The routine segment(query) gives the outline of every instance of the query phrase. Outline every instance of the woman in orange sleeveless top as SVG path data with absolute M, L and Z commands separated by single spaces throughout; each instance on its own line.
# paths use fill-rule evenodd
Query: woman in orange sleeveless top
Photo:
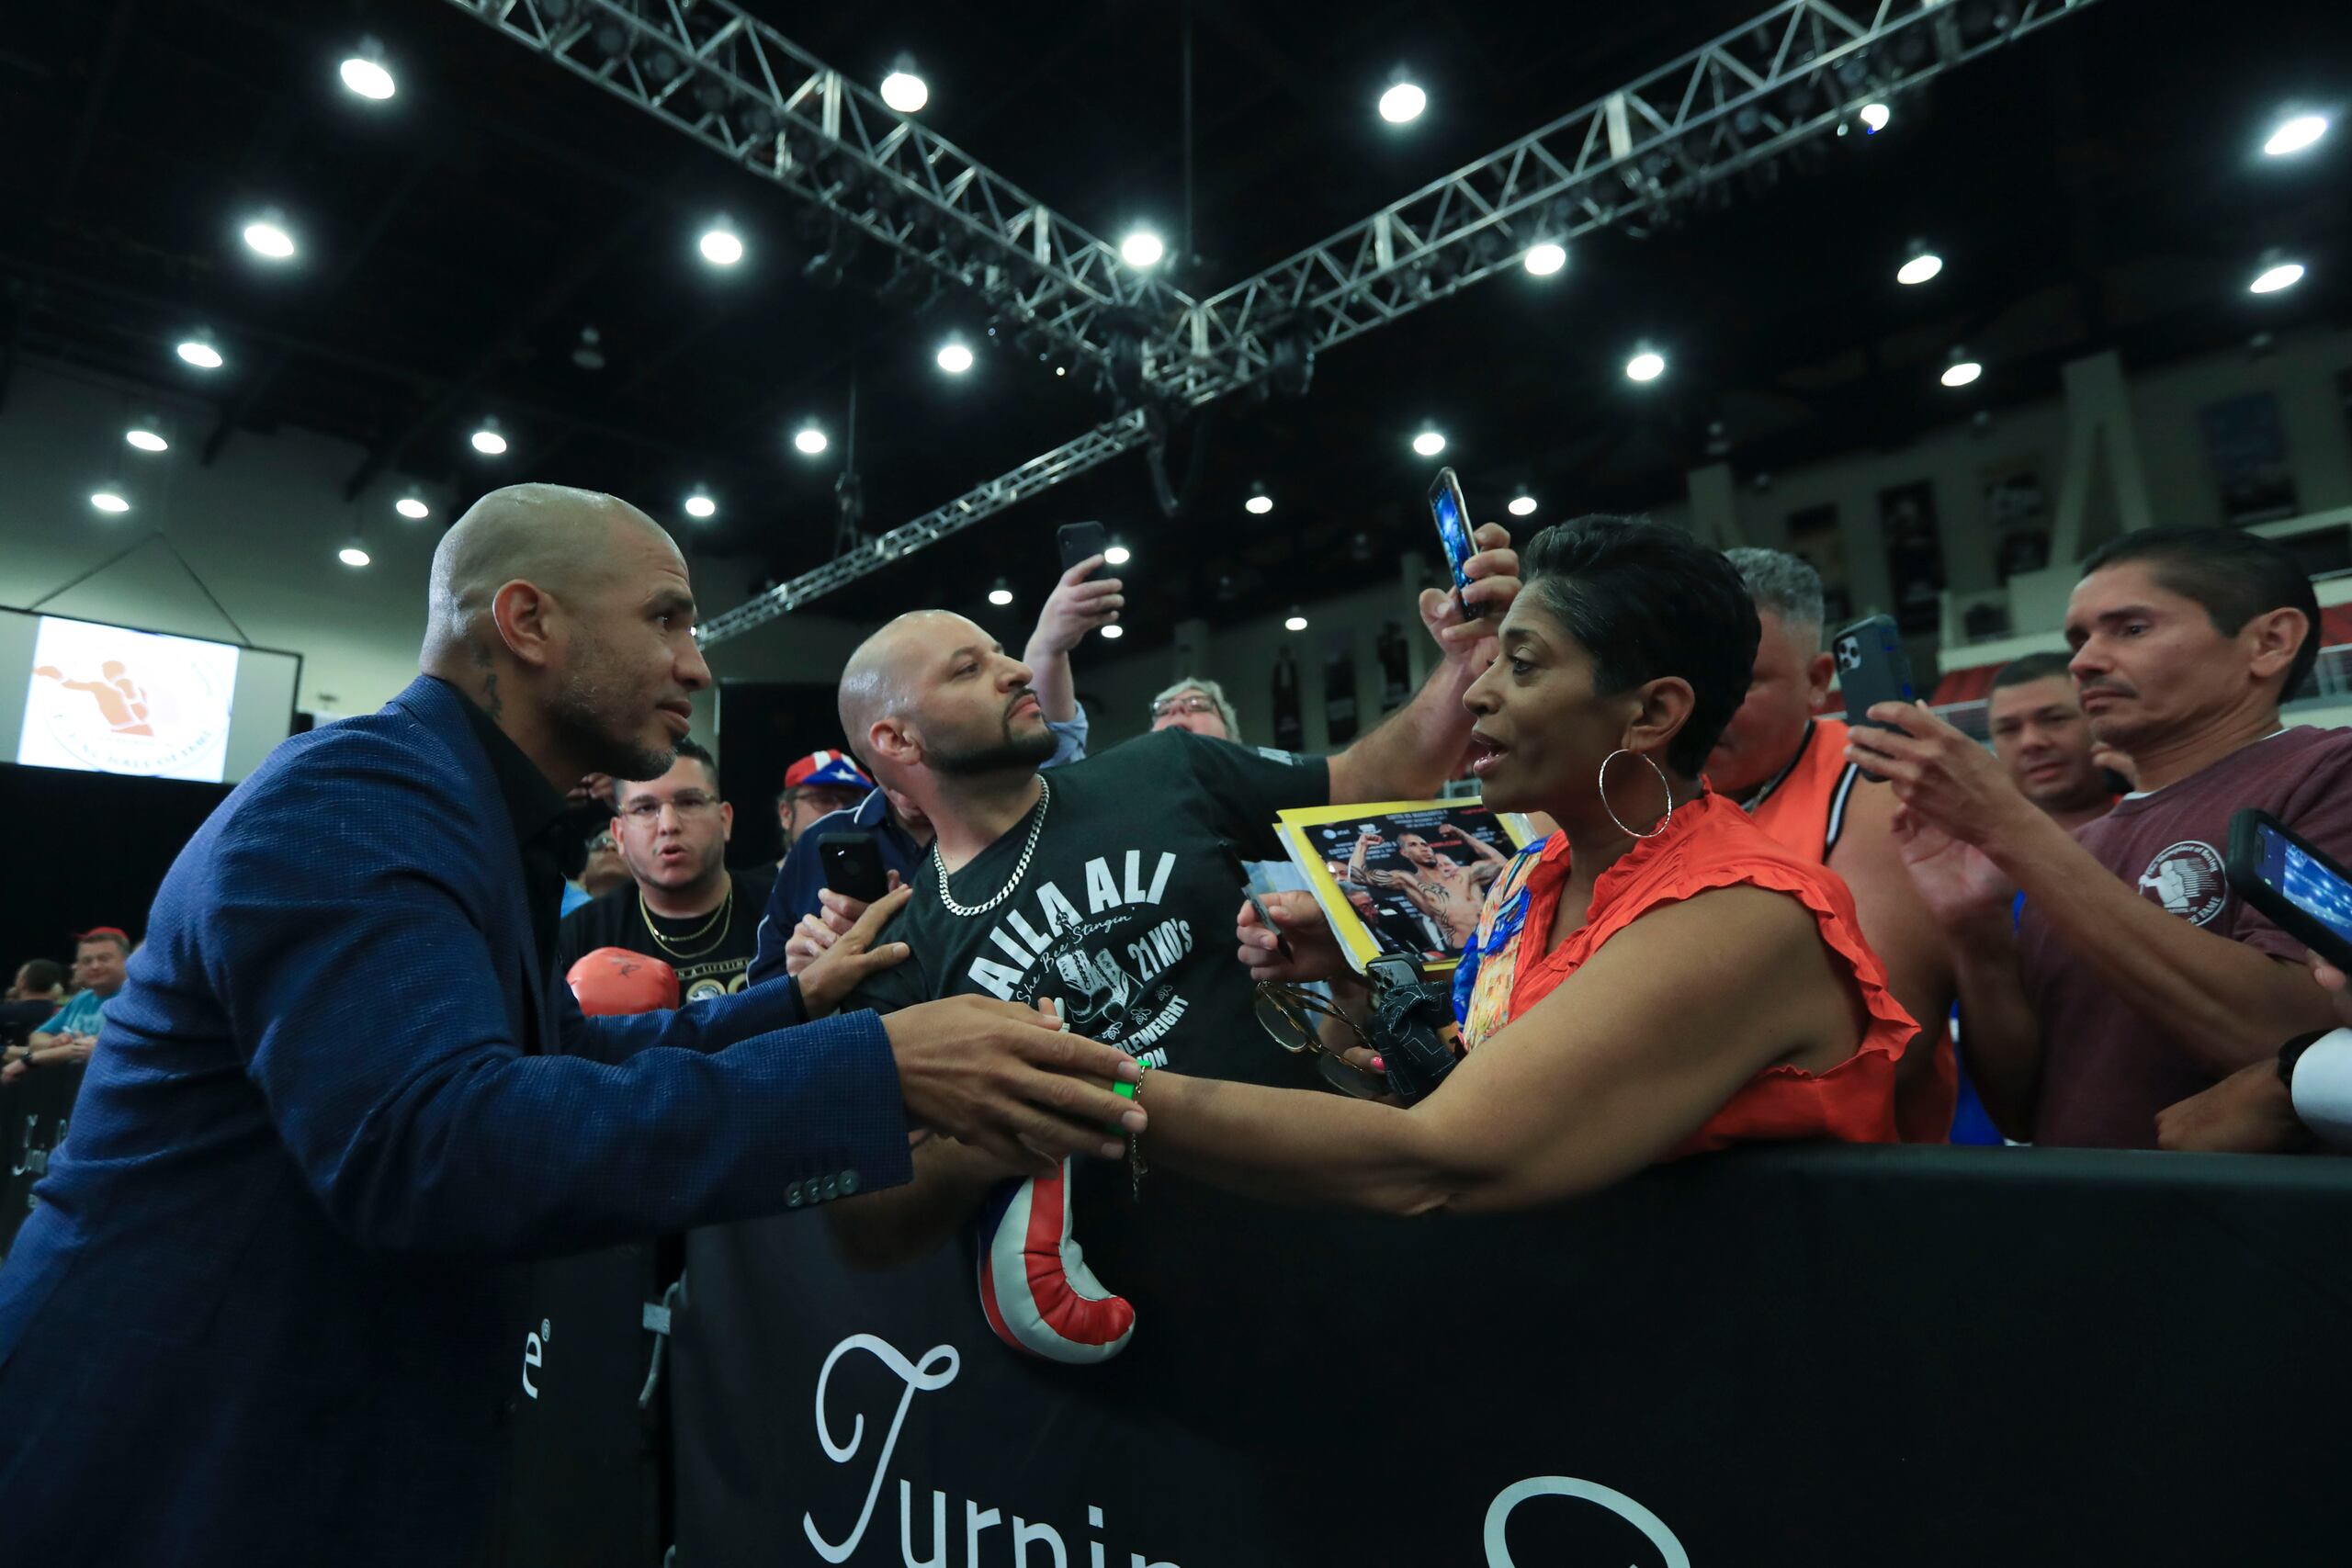
M 1895 1142 L 1894 1066 L 1917 1026 L 1889 994 L 1883 968 L 1860 938 L 1850 897 L 1835 874 L 1783 848 L 1698 780 L 1702 761 L 1745 692 L 1759 634 L 1750 598 L 1730 563 L 1681 531 L 1641 521 L 1592 517 L 1544 530 L 1524 552 L 1524 584 L 1498 628 L 1499 656 L 1469 692 L 1476 770 L 1491 807 L 1548 812 L 1560 831 L 1518 856 L 1491 890 L 1455 989 L 1468 1054 L 1437 1089 L 1412 1107 L 1148 1072 L 1137 1094 L 1150 1120 L 1140 1151 L 1148 1161 L 1253 1193 L 1411 1213 L 1529 1207 L 1598 1189 L 1663 1159 L 1753 1139 Z M 1282 964 L 1253 944 L 1244 953 L 1261 977 L 1324 978 L 1342 972 L 1328 931 L 1289 931 L 1297 959 Z

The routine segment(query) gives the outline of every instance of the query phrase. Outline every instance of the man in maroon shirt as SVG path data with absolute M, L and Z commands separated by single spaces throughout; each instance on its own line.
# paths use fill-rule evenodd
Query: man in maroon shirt
M 2047 1145 L 2154 1148 L 2157 1113 L 2332 1020 L 2328 999 L 2301 970 L 2302 948 L 2231 893 L 2222 868 L 2229 817 L 2241 807 L 2263 807 L 2337 858 L 2352 857 L 2352 730 L 2281 729 L 2279 707 L 2316 659 L 2317 601 L 2307 577 L 2278 545 L 2238 530 L 2155 529 L 2126 536 L 2090 558 L 2066 613 L 2072 671 L 2096 737 L 2135 759 L 2140 791 L 2073 835 L 2018 794 L 1990 753 L 1921 707 L 1881 704 L 1871 715 L 1895 729 L 1855 728 L 1849 740 L 1855 759 L 1891 777 L 1906 811 L 1898 829 L 1921 894 L 1943 919 L 1958 970 L 1965 1033 L 1984 1105 L 2006 1132 Z M 2008 906 L 2017 887 L 2026 894 L 2025 916 L 2013 932 Z

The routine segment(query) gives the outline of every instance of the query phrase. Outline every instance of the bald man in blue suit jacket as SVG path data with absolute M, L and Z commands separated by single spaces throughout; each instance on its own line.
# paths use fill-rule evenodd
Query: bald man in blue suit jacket
M 564 803 L 556 783 L 594 772 L 658 776 L 709 672 L 694 644 L 686 570 L 666 533 L 612 498 L 530 485 L 486 496 L 436 551 L 424 675 L 379 712 L 288 741 L 218 809 L 174 864 L 152 911 L 146 943 L 107 1019 L 63 1144 L 0 1277 L 0 1561 L 31 1563 L 441 1563 L 475 1555 L 497 1483 L 496 1419 L 518 1352 L 501 1334 L 509 1262 L 851 1197 L 908 1179 L 910 1129 L 927 1128 L 1006 1151 L 1100 1151 L 1131 1104 L 1067 1076 L 1133 1077 L 1124 1054 L 1060 1033 L 1007 1003 L 806 1021 L 854 983 L 850 970 L 654 1015 L 585 1020 L 549 968 L 559 880 L 550 834 Z M 853 953 L 859 973 L 896 955 Z

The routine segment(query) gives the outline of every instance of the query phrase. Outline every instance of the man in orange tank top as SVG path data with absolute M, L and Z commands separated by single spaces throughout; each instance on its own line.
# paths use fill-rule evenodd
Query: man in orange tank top
M 1948 1030 L 1938 1025 L 1951 1015 L 1956 987 L 1946 943 L 1905 867 L 1891 829 L 1896 804 L 1888 786 L 1865 780 L 1846 757 L 1845 723 L 1814 716 L 1826 696 L 1835 664 L 1824 649 L 1824 594 L 1818 573 L 1801 558 L 1778 550 L 1740 547 L 1725 553 L 1750 589 L 1762 632 L 1749 691 L 1707 761 L 1707 780 L 1785 848 L 1825 864 L 1846 881 L 1853 896 L 1863 935 L 1888 970 L 1891 990 L 1924 1028 L 1901 1066 L 1899 1113 L 1906 1141 L 1944 1142 L 1949 1134 L 1956 1092 L 1956 1070 Z

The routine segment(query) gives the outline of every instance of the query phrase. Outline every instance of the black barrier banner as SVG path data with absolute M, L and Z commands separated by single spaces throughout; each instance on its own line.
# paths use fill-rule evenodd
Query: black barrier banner
M 514 1269 L 514 1313 L 506 1337 L 511 1369 L 501 1410 L 507 1437 L 498 1499 L 483 1562 L 510 1568 L 659 1568 L 666 1543 L 662 1515 L 663 1382 L 649 1378 L 659 1337 L 648 1325 L 648 1306 L 662 1297 L 656 1243 L 647 1242 L 521 1265 Z
M 1106 1366 L 1067 1369 L 1017 1357 L 984 1326 L 964 1251 L 888 1274 L 851 1275 L 831 1259 L 823 1218 L 793 1216 L 695 1235 L 677 1335 L 680 1562 L 689 1568 L 813 1562 L 935 1568 L 1272 1568 L 1276 1565 L 1911 1565 L 2340 1562 L 2345 1551 L 2337 1430 L 2352 1385 L 2341 1348 L 2352 1339 L 2352 1171 L 2334 1160 L 1896 1148 L 1745 1152 L 1673 1166 L 1573 1209 L 1543 1215 L 1408 1222 L 1272 1209 L 1151 1175 L 1141 1208 L 1077 1215 L 1090 1264 L 1138 1310 L 1134 1346 Z

